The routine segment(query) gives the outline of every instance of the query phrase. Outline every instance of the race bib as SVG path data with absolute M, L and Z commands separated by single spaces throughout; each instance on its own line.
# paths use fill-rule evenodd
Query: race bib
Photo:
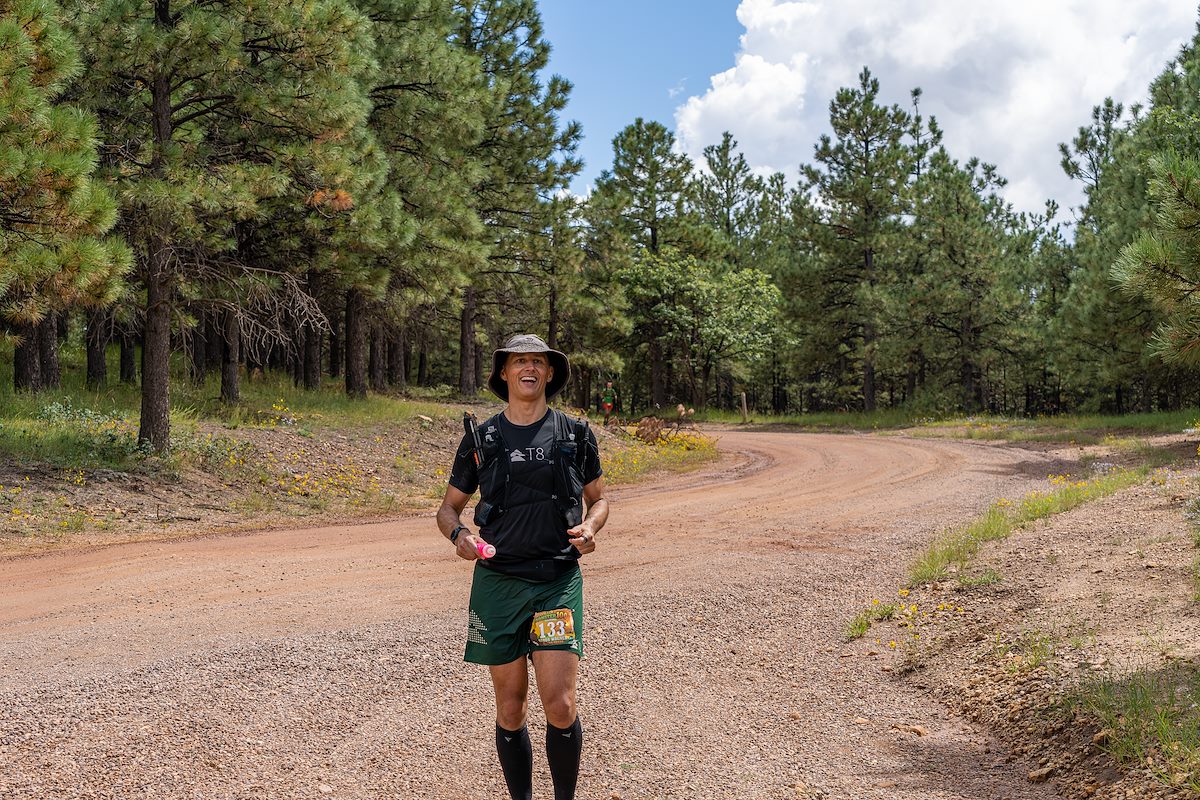
M 572 609 L 567 608 L 538 612 L 534 615 L 530 633 L 530 639 L 534 645 L 557 645 L 570 643 L 575 640 L 575 636 Z

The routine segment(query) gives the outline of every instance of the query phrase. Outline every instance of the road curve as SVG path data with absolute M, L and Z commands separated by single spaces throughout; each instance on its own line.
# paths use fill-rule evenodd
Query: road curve
M 128 797 L 132 787 L 155 787 L 155 797 L 500 797 L 500 782 L 491 765 L 489 703 L 485 674 L 459 660 L 469 572 L 424 516 L 380 523 L 130 544 L 0 561 L 0 797 Z M 589 744 L 581 797 L 778 798 L 825 790 L 828 797 L 1050 797 L 1049 789 L 1032 789 L 1018 773 L 977 769 L 994 742 L 944 714 L 922 693 L 882 672 L 878 660 L 847 649 L 841 633 L 845 620 L 875 596 L 894 591 L 912 554 L 938 530 L 962 522 L 998 496 L 1023 494 L 1049 470 L 1038 454 L 1007 447 L 892 437 L 727 431 L 721 433 L 722 462 L 702 472 L 612 492 L 613 512 L 597 551 L 585 560 L 588 634 L 580 688 Z M 475 740 L 478 759 L 446 769 L 447 747 Z M 919 722 L 933 732 L 918 741 L 891 731 L 897 723 Z

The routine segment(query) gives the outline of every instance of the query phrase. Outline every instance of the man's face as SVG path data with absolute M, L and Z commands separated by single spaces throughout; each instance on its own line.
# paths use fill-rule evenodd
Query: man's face
M 500 374 L 501 379 L 508 385 L 510 399 L 534 400 L 545 393 L 548 383 L 553 377 L 554 371 L 545 353 L 509 353 Z

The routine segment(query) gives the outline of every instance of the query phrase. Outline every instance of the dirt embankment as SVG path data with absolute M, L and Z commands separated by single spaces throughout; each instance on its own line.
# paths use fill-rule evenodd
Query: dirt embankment
M 882 592 L 899 588 L 911 558 L 939 530 L 964 522 L 990 501 L 1044 487 L 1046 474 L 1063 471 L 1061 456 L 1008 447 L 863 436 L 723 432 L 724 461 L 698 474 L 613 492 L 613 518 L 585 563 L 587 656 L 580 671 L 585 754 L 581 798 L 1046 798 L 1058 796 L 1052 784 L 1029 782 L 1041 758 L 967 721 L 894 668 L 892 652 L 845 643 L 844 622 Z M 504 794 L 492 751 L 492 703 L 484 671 L 460 662 L 469 574 L 423 515 L 384 523 L 145 543 L 0 561 L 0 708 L 0 798 L 156 797 L 255 798 L 340 797 L 495 798 Z M 536 742 L 542 726 L 534 699 L 531 723 Z M 549 786 L 539 755 L 537 785 Z
M 435 508 L 445 489 L 448 471 L 462 434 L 462 407 L 447 407 L 398 419 L 348 423 L 336 428 L 292 414 L 281 402 L 262 421 L 230 429 L 209 421 L 175 436 L 175 450 L 163 457 L 140 455 L 126 457 L 123 470 L 51 466 L 41 462 L 0 460 L 0 556 L 140 540 L 158 540 L 212 534 L 396 519 Z M 686 429 L 668 428 L 666 443 L 651 448 L 624 429 L 593 426 L 611 478 L 622 484 L 637 480 L 643 473 L 691 468 L 716 456 L 710 443 Z M 86 442 L 102 450 L 112 431 L 97 433 L 80 424 L 67 432 L 77 442 L 79 463 L 96 462 L 98 454 L 84 455 Z M 494 406 L 469 407 L 482 419 L 493 413 Z M 133 429 L 123 432 L 122 447 L 133 447 Z
M 1123 693 L 1133 686 L 1171 685 L 1180 693 L 1157 698 L 1153 703 L 1189 706 L 1195 720 L 1195 679 L 1179 678 L 1200 671 L 1200 604 L 1195 600 L 1193 532 L 1184 515 L 1185 503 L 1195 496 L 1196 469 L 1158 471 L 1148 483 L 1016 531 L 1008 540 L 988 545 L 971 566 L 968 580 L 982 584 L 971 587 L 952 580 L 911 592 L 900 601 L 919 611 L 899 624 L 878 625 L 859 647 L 880 650 L 879 642 L 900 644 L 885 657 L 887 664 L 967 718 L 994 731 L 1009 751 L 996 756 L 995 765 L 1002 766 L 1021 754 L 1035 762 L 1032 778 L 1050 782 L 1063 796 L 1074 799 L 1197 798 L 1200 765 L 1154 747 L 1139 760 L 1118 770 L 1110 754 L 1120 737 L 1084 701 L 1102 686 Z M 960 615 L 938 610 L 965 607 Z

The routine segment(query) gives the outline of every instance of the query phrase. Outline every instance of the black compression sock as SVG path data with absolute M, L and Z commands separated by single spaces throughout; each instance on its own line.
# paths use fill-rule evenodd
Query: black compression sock
M 532 800 L 532 750 L 527 725 L 516 731 L 509 731 L 496 724 L 496 748 L 509 792 L 513 800 Z
M 546 740 L 546 750 L 555 792 L 555 800 L 574 800 L 580 764 L 582 747 L 582 729 L 578 716 L 569 728 L 561 729 L 547 723 Z

